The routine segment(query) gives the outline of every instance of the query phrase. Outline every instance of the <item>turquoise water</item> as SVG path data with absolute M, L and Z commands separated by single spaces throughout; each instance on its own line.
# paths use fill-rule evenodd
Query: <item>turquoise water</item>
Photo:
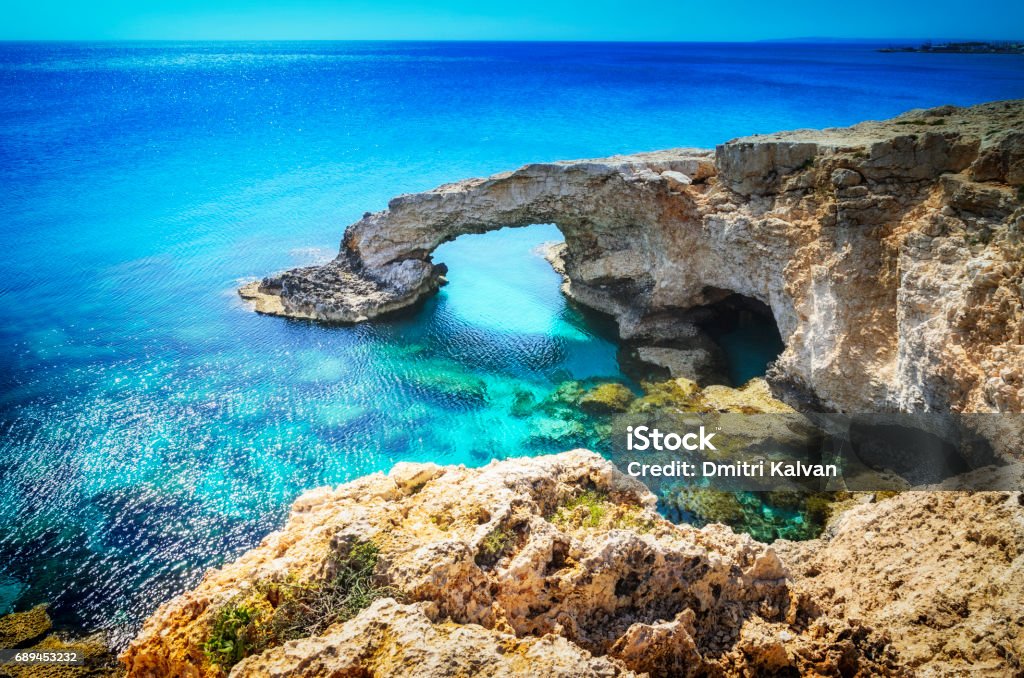
M 234 557 L 282 522 L 290 502 L 302 489 L 339 482 L 407 460 L 481 464 L 493 458 L 556 451 L 592 442 L 592 431 L 569 420 L 549 395 L 567 379 L 621 379 L 614 342 L 600 322 L 565 304 L 556 276 L 534 250 L 559 235 L 551 225 L 466 237 L 440 248 L 436 258 L 450 265 L 450 285 L 410 315 L 346 328 L 260 317 L 247 310 L 233 292 L 239 283 L 278 269 L 324 260 L 335 254 L 344 226 L 396 194 L 540 160 L 594 156 L 675 146 L 709 146 L 736 135 L 794 127 L 839 125 L 941 103 L 968 103 L 1024 95 L 1024 61 L 1006 56 L 879 54 L 866 45 L 749 45 L 266 43 L 0 44 L 0 302 L 0 611 L 48 600 L 59 623 L 89 629 L 112 628 L 122 640 L 161 601 L 195 582 L 204 569 Z M 757 352 L 748 335 L 736 346 L 741 358 Z
M 785 347 L 773 319 L 752 314 L 745 314 L 733 329 L 723 332 L 712 332 L 711 336 L 724 351 L 727 361 L 727 376 L 733 385 L 741 385 L 756 377 L 764 376 L 768 367 L 779 355 Z

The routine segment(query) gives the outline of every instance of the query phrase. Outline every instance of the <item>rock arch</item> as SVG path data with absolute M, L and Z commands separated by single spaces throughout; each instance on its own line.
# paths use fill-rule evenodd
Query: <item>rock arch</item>
M 246 288 L 246 293 L 265 303 L 258 310 L 288 316 L 340 322 L 357 322 L 409 304 L 435 289 L 442 271 L 430 259 L 435 247 L 461 235 L 541 223 L 555 223 L 566 239 L 564 262 L 566 275 L 580 300 L 617 316 L 635 309 L 645 286 L 653 287 L 654 276 L 639 251 L 661 239 L 660 221 L 697 216 L 692 200 L 676 189 L 715 174 L 710 152 L 681 150 L 589 161 L 535 164 L 487 178 L 461 181 L 426 192 L 395 197 L 383 212 L 369 213 L 345 231 L 339 256 L 327 265 L 289 271 Z
M 356 322 L 409 305 L 437 289 L 444 271 L 429 255 L 440 244 L 463 234 L 538 223 L 555 223 L 565 236 L 564 271 L 568 295 L 616 318 L 624 339 L 671 332 L 675 315 L 709 302 L 707 290 L 724 290 L 755 299 L 770 307 L 786 347 L 772 375 L 775 388 L 831 409 L 959 409 L 979 411 L 1020 411 L 1024 394 L 1022 338 L 1021 246 L 1009 225 L 1021 226 L 1020 186 L 1024 177 L 1024 102 L 1016 100 L 964 109 L 945 107 L 843 129 L 797 131 L 731 141 L 712 151 L 681 149 L 592 160 L 535 164 L 484 179 L 472 179 L 393 199 L 385 211 L 367 214 L 346 230 L 338 257 L 327 265 L 295 269 L 246 286 L 241 291 L 261 312 L 327 321 Z M 988 308 L 1003 319 L 977 332 L 978 308 Z

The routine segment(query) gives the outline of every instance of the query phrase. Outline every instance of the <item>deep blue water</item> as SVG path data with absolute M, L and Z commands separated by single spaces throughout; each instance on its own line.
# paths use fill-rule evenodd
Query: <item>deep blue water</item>
M 510 416 L 516 402 L 542 399 L 566 379 L 620 378 L 614 341 L 562 300 L 555 275 L 533 249 L 560 236 L 551 226 L 466 237 L 443 247 L 436 258 L 451 265 L 450 285 L 412 316 L 339 329 L 258 316 L 246 310 L 233 291 L 242 280 L 333 256 L 345 226 L 394 195 L 534 161 L 605 155 L 676 146 L 710 146 L 734 136 L 787 128 L 842 125 L 918 107 L 1024 96 L 1024 59 L 1012 56 L 881 54 L 868 45 L 724 45 L 325 43 L 0 44 L 0 589 L 0 611 L 48 600 L 61 623 L 128 633 L 161 601 L 195 582 L 205 568 L 234 557 L 281 523 L 291 500 L 304 489 L 349 479 L 404 459 L 480 465 L 493 458 L 561 450 L 577 435 L 544 414 Z M 738 352 L 758 353 L 749 336 L 734 342 Z

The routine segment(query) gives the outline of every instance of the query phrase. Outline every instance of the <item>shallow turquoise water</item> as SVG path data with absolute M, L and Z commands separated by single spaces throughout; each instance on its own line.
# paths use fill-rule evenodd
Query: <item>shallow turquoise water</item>
M 615 346 L 598 323 L 566 305 L 555 274 L 532 250 L 559 235 L 548 225 L 471 237 L 443 246 L 436 259 L 449 263 L 451 284 L 411 316 L 342 329 L 258 316 L 246 310 L 233 291 L 244 279 L 334 256 L 343 227 L 394 195 L 530 162 L 682 146 L 710 146 L 732 136 L 794 127 L 837 125 L 892 115 L 910 107 L 1006 98 L 1024 94 L 1024 67 L 1017 57 L 875 53 L 868 45 L 739 45 L 158 43 L 158 44 L 0 44 L 0 309 L 0 610 L 48 600 L 63 624 L 115 628 L 122 638 L 162 600 L 195 582 L 205 568 L 234 557 L 280 523 L 292 499 L 304 489 L 387 468 L 399 459 L 478 464 L 493 458 L 554 451 L 596 441 L 540 404 L 566 378 L 620 378 Z M 752 364 L 764 345 L 745 334 L 734 352 Z
M 46 347 L 45 359 L 65 364 L 60 389 L 38 393 L 5 428 L 4 476 L 21 485 L 13 500 L 0 506 L 0 522 L 18 527 L 4 535 L 4 545 L 31 576 L 17 575 L 0 592 L 30 600 L 70 597 L 74 607 L 110 611 L 109 602 L 145 590 L 167 596 L 217 551 L 257 539 L 275 526 L 298 491 L 384 469 L 399 460 L 481 464 L 495 458 L 558 451 L 599 442 L 579 424 L 538 411 L 529 416 L 512 416 L 517 399 L 540 403 L 565 379 L 620 378 L 614 337 L 604 337 L 561 297 L 559 279 L 537 247 L 561 236 L 552 225 L 461 238 L 438 249 L 437 259 L 451 265 L 450 283 L 412 314 L 353 327 L 331 327 L 254 315 L 227 288 L 214 296 L 232 335 L 185 326 L 177 338 L 124 339 L 124 348 L 75 345 L 66 334 L 45 333 L 32 348 Z M 50 570 L 55 565 L 71 565 L 75 570 Z M 206 350 L 183 352 L 197 342 Z M 60 420 L 41 430 L 40 420 Z

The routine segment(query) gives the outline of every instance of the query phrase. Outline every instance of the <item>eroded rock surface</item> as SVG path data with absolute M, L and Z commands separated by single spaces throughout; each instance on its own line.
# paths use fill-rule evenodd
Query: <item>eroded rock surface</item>
M 203 648 L 222 609 L 260 594 L 271 581 L 304 587 L 324 578 L 358 544 L 373 543 L 379 551 L 375 581 L 395 592 L 321 633 L 263 649 L 233 666 L 231 676 L 338 675 L 381 676 L 513 675 L 672 676 L 705 675 L 738 676 L 793 673 L 854 676 L 901 675 L 903 671 L 887 637 L 867 624 L 822 612 L 772 548 L 717 524 L 701 529 L 669 523 L 652 510 L 654 495 L 597 455 L 581 450 L 551 456 L 496 462 L 481 469 L 400 463 L 387 476 L 377 473 L 337 487 L 308 492 L 297 500 L 287 525 L 233 563 L 208 573 L 196 588 L 167 603 L 152 616 L 121 657 L 132 676 L 217 676 L 223 671 L 209 662 Z M 275 601 L 264 597 L 260 604 L 269 610 Z
M 47 611 L 47 605 L 43 604 L 23 612 L 0 615 L 0 649 L 28 653 L 77 653 L 81 661 L 73 665 L 56 663 L 40 664 L 7 662 L 0 664 L 0 678 L 118 678 L 124 675 L 124 668 L 117 660 L 115 653 L 110 647 L 106 635 L 100 632 L 84 637 L 73 637 L 63 632 L 54 632 L 52 622 Z
M 393 199 L 386 211 L 369 214 L 346 230 L 339 257 L 327 265 L 294 270 L 244 288 L 264 313 L 354 322 L 410 304 L 438 287 L 443 270 L 429 259 L 434 247 L 459 235 L 537 223 L 557 223 L 567 240 L 561 259 L 572 298 L 617 317 L 624 339 L 671 327 L 671 317 L 736 292 L 769 305 L 786 346 L 771 375 L 775 391 L 843 411 L 903 410 L 1020 411 L 1024 397 L 1022 203 L 1024 180 L 1024 100 L 911 111 L 895 119 L 840 129 L 806 130 L 732 140 L 711 151 L 682 149 L 594 160 L 535 164 L 485 179 L 472 179 Z
M 52 623 L 47 612 L 46 605 L 39 605 L 25 612 L 7 614 L 0 616 L 0 649 L 15 648 L 41 637 L 51 629 Z
M 1021 492 L 907 492 L 877 503 L 863 503 L 843 513 L 820 540 L 774 543 L 800 585 L 826 614 L 851 620 L 856 619 L 887 630 L 903 664 L 920 676 L 1018 676 L 1024 665 L 1024 499 Z

